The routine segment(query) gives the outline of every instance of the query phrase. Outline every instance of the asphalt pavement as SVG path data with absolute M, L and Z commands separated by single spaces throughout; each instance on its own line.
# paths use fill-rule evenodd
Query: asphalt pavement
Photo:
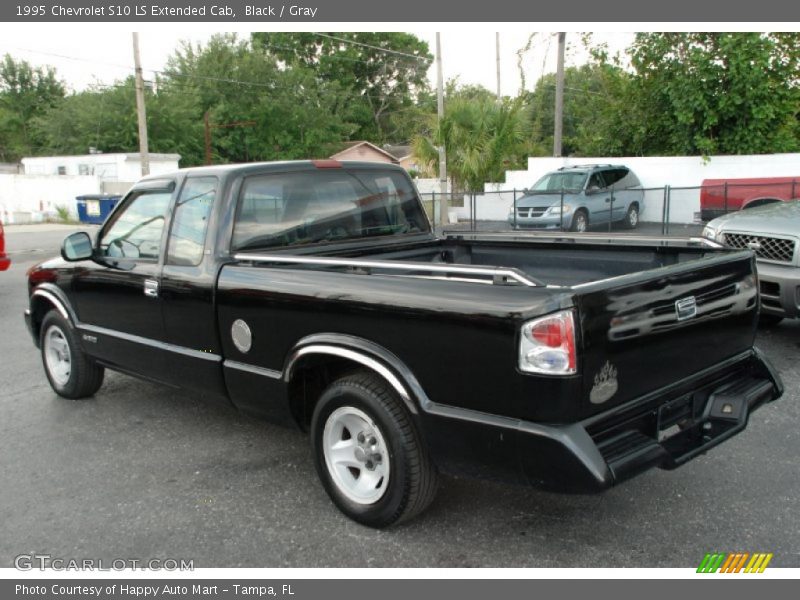
M 21 319 L 26 303 L 25 270 L 53 253 L 70 227 L 21 229 L 7 227 L 7 246 L 14 264 L 0 278 L 0 567 L 11 567 L 16 555 L 38 553 L 66 559 L 191 559 L 199 567 L 696 567 L 706 552 L 774 552 L 771 566 L 800 567 L 800 424 L 799 392 L 800 320 L 759 331 L 758 343 L 780 371 L 787 389 L 783 398 L 753 414 L 746 432 L 675 471 L 650 471 L 601 495 L 571 496 L 482 481 L 445 477 L 432 508 L 412 522 L 379 532 L 345 519 L 330 503 L 314 472 L 306 435 L 253 420 L 211 399 L 109 372 L 102 390 L 92 399 L 71 402 L 54 395 L 46 381 L 39 358 Z

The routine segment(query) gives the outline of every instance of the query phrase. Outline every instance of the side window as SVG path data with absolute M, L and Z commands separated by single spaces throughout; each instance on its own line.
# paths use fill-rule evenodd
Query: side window
M 165 219 L 171 196 L 170 192 L 142 192 L 128 200 L 120 212 L 115 213 L 113 219 L 105 228 L 100 243 L 100 251 L 104 256 L 152 260 L 157 260 L 161 253 L 161 242 Z
M 217 190 L 218 182 L 216 177 L 187 178 L 176 205 L 168 243 L 167 264 L 173 265 L 190 266 L 199 265 L 202 261 L 208 224 Z
M 623 189 L 628 186 L 626 185 L 626 181 L 623 181 L 629 172 L 628 169 L 621 168 L 623 169 L 615 169 L 604 171 L 603 176 L 608 186 L 612 186 L 616 189 Z
M 603 179 L 601 172 L 595 172 L 590 176 L 587 186 L 587 191 L 590 191 L 604 189 L 606 186 Z

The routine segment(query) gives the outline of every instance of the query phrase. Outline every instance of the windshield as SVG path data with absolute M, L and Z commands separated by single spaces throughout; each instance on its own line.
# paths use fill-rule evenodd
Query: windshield
M 531 191 L 540 192 L 560 192 L 562 189 L 568 191 L 578 191 L 582 190 L 587 176 L 587 172 L 573 172 L 556 172 L 547 174 L 537 181 L 531 189 Z
M 279 173 L 247 177 L 240 196 L 232 243 L 235 250 L 304 244 L 324 241 L 350 240 L 375 236 L 429 232 L 429 225 L 413 187 L 403 172 L 372 169 L 338 169 Z

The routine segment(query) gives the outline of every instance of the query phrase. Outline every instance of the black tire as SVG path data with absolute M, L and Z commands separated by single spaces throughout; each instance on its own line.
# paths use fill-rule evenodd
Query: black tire
M 639 207 L 637 203 L 632 203 L 629 207 L 623 222 L 623 226 L 627 229 L 634 229 L 638 226 L 639 222 Z
M 777 315 L 772 314 L 760 313 L 759 316 L 759 326 L 768 327 L 774 326 L 778 324 L 783 321 L 784 317 Z
M 77 334 L 68 321 L 56 310 L 52 310 L 44 316 L 40 331 L 40 346 L 43 366 L 48 380 L 53 390 L 60 396 L 70 399 L 79 399 L 91 396 L 101 387 L 104 377 L 104 368 L 98 365 L 82 351 L 77 339 Z M 60 337 L 68 348 L 69 362 L 69 371 L 68 375 L 56 373 L 48 362 L 47 354 L 49 350 L 48 336 Z
M 438 475 L 422 438 L 403 403 L 385 381 L 372 373 L 359 371 L 343 377 L 329 385 L 322 394 L 315 408 L 311 425 L 311 435 L 315 466 L 324 488 L 336 506 L 346 515 L 355 521 L 371 527 L 380 528 L 410 519 L 422 512 L 434 499 L 437 489 Z M 350 411 L 367 416 L 383 444 L 370 447 L 382 451 L 378 466 L 386 459 L 388 467 L 386 478 L 381 477 L 373 491 L 382 495 L 374 500 L 361 498 L 358 502 L 348 497 L 347 482 L 339 483 L 347 474 L 337 476 L 336 469 L 327 462 L 325 447 L 337 426 L 337 415 L 343 411 L 346 415 Z M 346 427 L 339 439 L 346 443 L 350 438 L 356 446 L 370 442 L 369 438 L 364 439 L 359 433 L 370 435 L 370 429 L 352 433 Z M 354 482 L 367 473 L 369 461 L 360 469 L 347 467 Z
M 588 231 L 589 225 L 589 218 L 587 212 L 583 209 L 578 209 L 573 217 L 570 227 L 570 231 L 577 232 L 584 232 Z

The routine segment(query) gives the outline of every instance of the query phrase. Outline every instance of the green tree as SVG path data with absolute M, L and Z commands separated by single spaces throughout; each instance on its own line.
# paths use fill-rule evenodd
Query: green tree
M 795 151 L 800 149 L 797 117 L 800 104 L 798 81 L 800 62 L 800 35 L 793 33 L 639 33 L 629 51 L 634 77 L 627 105 L 631 110 L 632 124 L 637 130 L 630 149 L 640 154 L 739 154 Z
M 329 155 L 332 148 L 357 128 L 342 117 L 351 95 L 334 82 L 319 81 L 310 70 L 278 65 L 276 58 L 259 51 L 255 53 L 247 40 L 239 40 L 234 34 L 212 36 L 206 45 L 182 44 L 170 58 L 165 73 L 164 89 L 197 98 L 198 122 L 202 121 L 203 115 L 207 110 L 213 125 L 249 122 L 254 124 L 212 129 L 214 161 L 231 162 L 318 157 Z
M 84 154 L 91 146 L 106 152 L 138 152 L 138 133 L 134 86 L 133 77 L 124 81 L 108 86 L 98 87 L 67 96 L 61 103 L 33 121 L 33 128 L 42 145 L 42 151 L 51 154 Z M 146 96 L 149 143 L 149 151 L 157 153 L 179 153 L 187 164 L 196 164 L 202 158 L 202 122 L 199 118 L 195 102 L 190 96 L 168 91 L 156 92 L 147 88 Z
M 411 34 L 394 32 L 307 33 L 274 33 L 260 32 L 252 34 L 253 46 L 291 67 L 303 67 L 311 71 L 319 81 L 337 85 L 339 89 L 349 92 L 349 100 L 340 113 L 344 119 L 358 125 L 352 136 L 380 143 L 391 141 L 405 141 L 418 115 L 415 111 L 418 99 L 427 99 L 428 84 L 426 74 L 432 60 L 427 44 Z
M 26 155 L 35 154 L 38 149 L 39 141 L 31 130 L 32 121 L 63 100 L 65 93 L 64 85 L 57 79 L 55 70 L 49 67 L 33 67 L 25 61 L 13 59 L 10 55 L 5 55 L 0 65 L 0 161 L 14 161 Z
M 524 163 L 527 133 L 524 105 L 520 99 L 497 102 L 493 96 L 475 97 L 469 94 L 465 97 L 457 95 L 447 100 L 444 116 L 440 123 L 432 121 L 430 135 L 421 135 L 414 139 L 415 155 L 434 172 L 438 173 L 438 146 L 445 145 L 448 173 L 453 181 L 453 187 L 460 191 L 481 191 L 485 182 L 501 181 L 506 170 L 518 168 Z

